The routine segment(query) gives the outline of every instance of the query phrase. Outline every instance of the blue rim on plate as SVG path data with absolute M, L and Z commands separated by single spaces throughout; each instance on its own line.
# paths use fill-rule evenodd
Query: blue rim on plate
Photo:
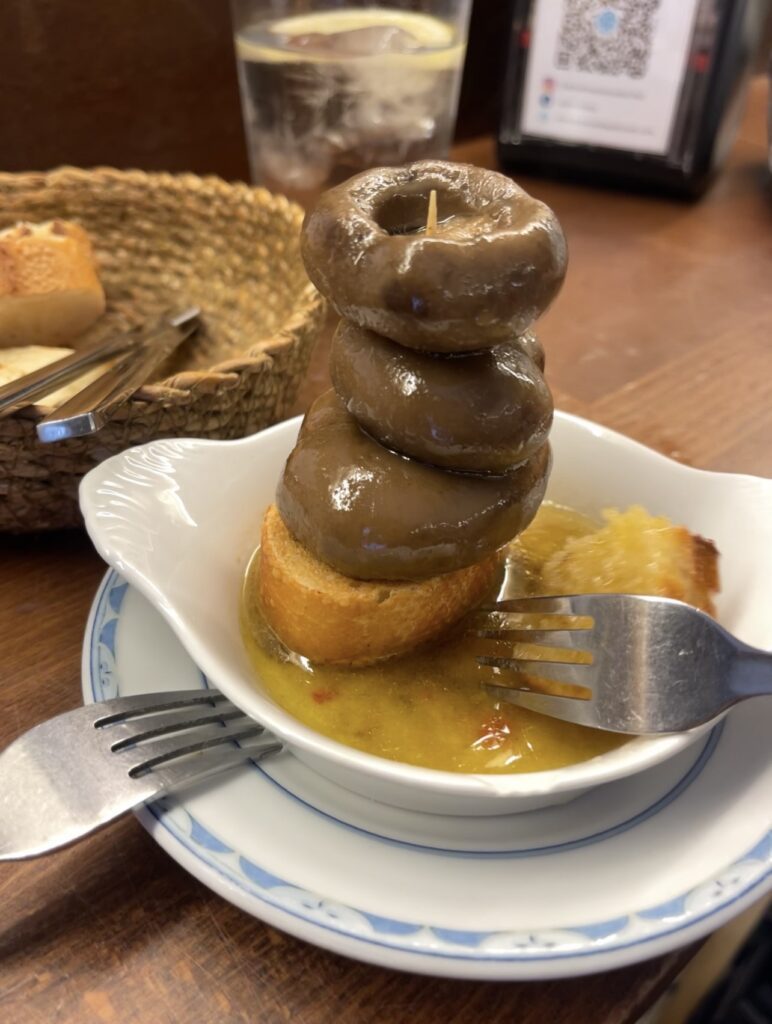
M 155 833 L 157 827 L 167 834 L 162 844 L 176 843 L 228 886 L 288 917 L 360 943 L 421 957 L 516 964 L 579 958 L 612 953 L 619 953 L 618 962 L 597 968 L 603 970 L 665 951 L 705 934 L 763 895 L 772 875 L 772 831 L 767 832 L 753 847 L 714 877 L 665 902 L 616 918 L 536 933 L 459 930 L 389 918 L 339 904 L 298 887 L 241 855 L 188 813 L 170 813 L 167 801 L 160 801 L 139 811 L 140 820 Z M 418 852 L 473 858 L 543 856 L 588 845 L 618 835 L 657 815 L 683 793 L 701 773 L 721 743 L 721 725 L 711 732 L 694 763 L 669 791 L 640 813 L 603 831 L 569 842 L 547 847 L 497 852 L 445 850 L 405 842 L 359 828 L 306 803 L 257 765 L 256 770 L 289 797 L 341 827 L 360 832 L 372 840 L 406 846 Z M 86 631 L 84 651 L 84 697 L 95 702 L 119 695 L 115 645 L 122 604 L 129 586 L 113 569 L 105 577 L 94 600 Z M 665 947 L 647 954 L 639 948 L 666 939 Z M 204 675 L 200 674 L 202 688 L 208 685 Z

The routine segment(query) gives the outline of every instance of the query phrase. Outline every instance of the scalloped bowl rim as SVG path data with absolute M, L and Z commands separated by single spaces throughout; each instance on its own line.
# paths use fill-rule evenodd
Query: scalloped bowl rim
M 203 674 L 235 704 L 286 742 L 290 749 L 297 749 L 348 772 L 451 797 L 509 798 L 578 792 L 644 770 L 676 754 L 705 732 L 712 723 L 686 733 L 637 738 L 610 752 L 561 768 L 534 772 L 495 774 L 458 773 L 418 767 L 356 750 L 310 729 L 257 690 L 254 679 L 226 668 L 211 644 L 204 641 L 149 571 L 132 560 L 113 521 L 117 516 L 106 507 L 105 495 L 116 496 L 110 479 L 127 468 L 127 460 L 145 458 L 156 450 L 169 454 L 172 445 L 185 459 L 214 448 L 247 454 L 250 460 L 259 460 L 261 452 L 277 445 L 287 456 L 298 430 L 302 416 L 275 425 L 249 437 L 233 441 L 215 441 L 183 438 L 150 442 L 109 458 L 89 472 L 80 484 L 80 503 L 88 532 L 99 554 L 160 611 Z M 610 449 L 623 450 L 628 458 L 645 462 L 663 476 L 687 478 L 696 485 L 720 483 L 730 493 L 741 488 L 759 499 L 757 505 L 772 515 L 772 481 L 752 476 L 705 471 L 683 465 L 619 433 L 572 414 L 556 412 L 555 426 L 559 434 L 576 435 Z M 753 637 L 750 642 L 769 644 L 772 637 Z M 124 522 L 131 523 L 131 506 L 123 511 Z M 254 546 L 242 557 L 241 573 Z M 361 782 L 353 788 L 366 791 Z M 561 456 L 558 444 L 555 462 Z

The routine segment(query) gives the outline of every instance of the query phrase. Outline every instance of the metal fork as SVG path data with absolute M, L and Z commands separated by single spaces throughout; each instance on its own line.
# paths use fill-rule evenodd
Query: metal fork
M 480 642 L 477 660 L 485 684 L 500 697 L 521 707 L 570 722 L 620 733 L 645 734 L 680 732 L 702 725 L 745 698 L 772 694 L 772 654 L 749 646 L 736 639 L 708 615 L 677 600 L 621 594 L 592 594 L 560 597 L 527 598 L 503 601 L 476 616 L 469 626 Z
M 146 801 L 281 749 L 281 743 L 216 690 L 199 689 L 120 698 L 75 709 L 37 725 L 10 744 L 0 755 L 0 860 L 12 860 L 39 855 L 73 842 Z

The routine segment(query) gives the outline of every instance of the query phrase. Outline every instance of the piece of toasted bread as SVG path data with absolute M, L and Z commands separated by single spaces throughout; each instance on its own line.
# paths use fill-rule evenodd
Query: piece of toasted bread
M 633 506 L 623 512 L 608 510 L 604 512 L 605 525 L 593 533 L 569 540 L 542 568 L 543 592 L 560 594 L 596 592 L 645 594 L 682 600 L 714 615 L 713 595 L 719 590 L 718 553 L 714 544 L 661 516 L 653 516 L 640 506 Z
M 502 557 L 497 553 L 470 567 L 419 581 L 364 581 L 347 578 L 316 558 L 290 534 L 274 505 L 266 512 L 262 532 L 258 584 L 260 605 L 269 625 L 289 649 L 320 663 L 361 665 L 407 651 L 439 635 L 482 600 L 492 589 L 501 569 Z
M 104 312 L 105 296 L 95 268 L 89 237 L 79 225 L 60 220 L 35 225 L 23 223 L 0 232 L 0 348 L 30 345 L 58 346 L 72 344 Z

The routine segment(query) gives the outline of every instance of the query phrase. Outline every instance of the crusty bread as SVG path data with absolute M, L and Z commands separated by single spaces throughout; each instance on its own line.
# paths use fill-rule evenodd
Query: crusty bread
M 37 225 L 22 223 L 0 232 L 0 348 L 25 345 L 67 346 L 84 333 L 105 309 L 105 296 L 95 268 L 89 236 L 78 224 L 55 220 Z
M 347 578 L 316 558 L 291 536 L 274 505 L 268 509 L 263 524 L 258 578 L 259 600 L 267 622 L 288 648 L 317 662 L 360 665 L 407 651 L 439 635 L 482 600 L 492 589 L 502 566 L 499 553 L 468 568 L 414 582 L 364 581 Z
M 612 510 L 604 511 L 605 525 L 588 535 L 571 539 L 547 561 L 542 570 L 542 590 L 546 593 L 567 593 L 608 592 L 644 594 L 681 600 L 700 608 L 711 615 L 715 613 L 713 597 L 719 589 L 718 554 L 714 544 L 661 516 L 653 516 L 640 506 L 632 506 L 623 512 Z

